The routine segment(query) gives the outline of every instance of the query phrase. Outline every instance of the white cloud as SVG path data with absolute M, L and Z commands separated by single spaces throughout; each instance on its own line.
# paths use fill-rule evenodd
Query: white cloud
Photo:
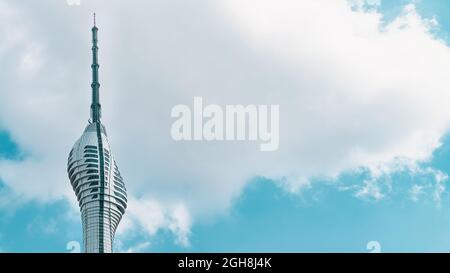
M 380 167 L 371 169 L 363 168 L 358 169 L 357 172 L 368 176 L 359 184 L 344 185 L 339 185 L 340 190 L 354 192 L 356 197 L 366 200 L 379 201 L 388 198 L 394 198 L 404 200 L 412 200 L 413 202 L 424 201 L 433 201 L 439 207 L 441 202 L 441 198 L 446 189 L 445 184 L 448 179 L 448 175 L 437 169 L 430 167 L 425 167 L 410 160 L 397 160 L 390 164 L 385 164 Z
M 131 234 L 135 234 L 141 232 L 150 236 L 154 235 L 160 230 L 168 230 L 175 235 L 175 242 L 180 245 L 185 247 L 189 246 L 189 237 L 191 225 L 191 217 L 187 209 L 182 203 L 170 204 L 161 204 L 157 201 L 146 199 L 136 199 L 132 197 L 128 199 L 127 216 L 120 225 L 117 233 L 120 240 L 129 238 Z M 135 252 L 148 246 L 139 245 L 141 246 L 132 247 L 132 251 Z M 126 250 L 123 252 L 127 252 L 130 250 Z
M 363 167 L 375 172 L 390 173 L 395 165 L 427 160 L 439 145 L 441 136 L 447 131 L 450 117 L 450 76 L 450 52 L 447 46 L 428 31 L 437 24 L 420 17 L 411 4 L 393 21 L 387 24 L 377 9 L 355 9 L 345 0 L 268 1 L 264 0 L 188 1 L 132 1 L 127 6 L 115 1 L 90 1 L 76 7 L 32 1 L 15 2 L 0 0 L 0 37 L 7 37 L 0 44 L 0 127 L 8 131 L 27 156 L 22 162 L 0 160 L 0 178 L 22 198 L 45 201 L 65 198 L 76 204 L 65 171 L 66 157 L 73 143 L 82 132 L 89 114 L 90 38 L 91 11 L 95 9 L 98 14 L 103 114 L 114 152 L 130 193 L 130 206 L 120 227 L 123 231 L 139 228 L 151 235 L 164 228 L 175 233 L 179 244 L 187 245 L 191 221 L 225 211 L 250 178 L 260 175 L 279 181 L 287 188 L 294 191 L 316 177 L 334 178 L 342 172 Z M 280 104 L 280 149 L 273 153 L 260 153 L 256 143 L 174 142 L 170 137 L 170 109 L 177 104 L 191 104 L 195 95 L 201 95 L 207 104 Z M 367 181 L 361 194 L 381 198 L 383 194 L 372 181 Z
M 191 218 L 189 213 L 187 209 L 183 205 L 177 204 L 173 209 L 171 217 L 169 218 L 169 222 L 168 226 L 172 233 L 176 234 L 176 243 L 182 246 L 186 247 L 190 245 L 189 237 L 190 233 L 191 223 Z
M 58 226 L 57 221 L 53 218 L 45 218 L 41 216 L 37 215 L 27 226 L 27 231 L 31 233 L 43 233 L 48 235 L 51 234 L 55 234 L 58 230 Z
M 417 202 L 419 199 L 421 194 L 423 194 L 424 185 L 416 185 L 416 184 L 412 186 L 410 190 L 411 200 L 414 200 L 412 201 Z
M 148 242 L 141 242 L 143 243 L 139 243 L 128 248 L 124 251 L 120 251 L 118 252 L 132 253 L 136 253 L 141 252 L 146 249 L 150 246 L 150 243 Z
M 442 194 L 444 193 L 446 188 L 445 185 L 448 179 L 448 175 L 441 172 L 437 172 L 435 175 L 435 179 L 436 183 L 434 194 L 434 199 L 440 206 L 441 198 Z
M 384 196 L 384 195 L 381 191 L 377 180 L 364 180 L 363 183 L 363 187 L 362 187 L 356 192 L 356 196 L 360 198 L 366 198 L 373 199 L 377 201 L 381 200 Z

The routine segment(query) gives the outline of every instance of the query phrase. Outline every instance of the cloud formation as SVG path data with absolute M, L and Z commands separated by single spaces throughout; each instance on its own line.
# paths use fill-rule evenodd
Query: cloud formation
M 393 162 L 428 160 L 448 127 L 450 116 L 450 55 L 449 48 L 430 31 L 437 22 L 420 17 L 413 5 L 407 5 L 402 13 L 391 22 L 385 22 L 376 7 L 377 1 L 371 1 L 368 9 L 360 1 L 328 0 L 278 1 L 263 0 L 185 1 L 131 1 L 125 6 L 119 1 L 84 1 L 78 6 L 69 6 L 64 2 L 9 1 L 0 0 L 0 63 L 0 128 L 9 132 L 24 154 L 23 161 L 0 160 L 0 178 L 12 191 L 26 199 L 35 199 L 45 202 L 64 198 L 76 205 L 65 170 L 67 155 L 73 143 L 82 132 L 89 116 L 90 50 L 91 11 L 97 11 L 99 28 L 101 97 L 104 121 L 107 127 L 112 147 L 130 193 L 130 207 L 120 228 L 124 231 L 139 227 L 151 234 L 164 228 L 172 231 L 181 245 L 188 245 L 189 228 L 193 221 L 225 211 L 252 177 L 264 176 L 294 191 L 316 178 L 333 179 L 343 172 L 363 167 L 376 174 L 382 170 L 389 173 Z M 254 142 L 175 142 L 170 138 L 171 110 L 175 104 L 191 104 L 194 96 L 202 96 L 207 104 L 280 104 L 280 146 L 276 152 L 261 153 Z

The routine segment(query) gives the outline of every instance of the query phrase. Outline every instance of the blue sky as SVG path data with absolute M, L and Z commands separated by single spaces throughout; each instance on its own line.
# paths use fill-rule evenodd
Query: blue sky
M 309 182 L 292 191 L 285 189 L 295 184 L 289 185 L 263 175 L 247 179 L 238 190 L 230 190 L 228 206 L 199 197 L 209 193 L 209 185 L 200 183 L 207 190 L 191 191 L 193 201 L 186 202 L 197 211 L 188 232 L 189 244 L 177 243 L 175 232 L 165 225 L 158 226 L 154 232 L 147 232 L 143 229 L 129 229 L 127 233 L 117 235 L 116 251 L 184 252 L 368 252 L 366 246 L 369 241 L 379 241 L 382 252 L 450 252 L 450 199 L 446 176 L 450 171 L 450 137 L 445 133 L 440 136 L 440 143 L 425 160 L 415 160 L 415 171 L 402 167 L 375 177 L 364 164 L 357 168 L 343 168 L 336 177 L 330 178 L 335 166 L 331 167 L 329 172 L 313 170 L 308 176 Z M 17 194 L 9 181 L 0 181 L 0 252 L 68 252 L 66 246 L 69 241 L 82 241 L 81 223 L 69 200 L 64 196 L 56 195 L 49 198 L 31 197 L 29 192 Z M 33 155 L 20 130 L 4 121 L 0 126 L 0 159 L 19 163 Z M 425 18 L 436 18 L 440 25 L 432 32 L 450 46 L 450 2 L 443 0 L 429 1 L 414 1 L 418 13 Z M 178 82 L 172 83 L 171 74 L 164 74 L 165 65 L 157 66 L 159 57 L 151 57 L 156 64 L 147 69 L 163 70 L 157 77 L 153 75 L 149 78 L 157 83 L 151 86 L 167 93 L 181 87 L 210 88 L 209 83 L 193 84 L 198 76 L 194 71 Z M 130 185 L 131 190 L 142 193 L 137 200 L 149 192 L 149 196 L 163 200 L 172 198 L 172 194 L 157 195 L 174 188 L 193 186 L 188 182 L 166 186 L 161 183 Z M 381 1 L 380 11 L 388 21 L 396 18 L 410 1 Z M 116 125 L 109 121 L 112 126 L 120 164 L 127 150 L 127 140 L 120 135 Z M 212 37 L 213 43 L 221 45 L 239 37 L 226 27 L 223 38 Z M 113 51 L 107 48 L 99 63 L 112 66 L 124 57 L 119 53 L 117 61 L 106 58 Z M 211 213 L 206 213 L 195 206 L 207 206 L 208 202 L 220 208 Z M 155 180 L 177 180 L 176 176 L 166 176 L 169 172 L 158 172 Z M 77 114 L 75 118 L 81 120 L 72 130 L 79 134 L 86 119 Z M 278 84 L 280 79 L 289 79 L 289 74 L 276 73 L 281 77 L 261 84 Z M 138 71 L 135 75 L 126 75 L 127 79 L 141 80 L 148 75 Z M 256 53 L 245 52 L 245 61 L 253 64 Z M 281 66 L 282 61 L 257 62 L 263 66 Z M 326 155 L 338 152 L 325 145 L 320 152 Z M 131 175 L 132 163 L 125 163 L 125 178 L 128 170 L 129 178 L 138 177 Z M 104 84 L 113 90 L 114 83 L 123 88 L 123 82 L 112 82 L 112 78 Z M 361 185 L 376 185 L 375 191 L 365 192 Z M 67 65 L 75 69 L 90 66 L 74 64 L 69 60 Z M 163 60 L 167 56 L 158 47 L 150 49 L 161 54 Z M 114 116 L 114 111 L 105 107 L 106 116 Z M 233 55 L 239 50 L 231 46 L 227 54 Z M 157 164 L 154 157 L 142 166 Z M 195 160 L 200 171 L 207 165 Z M 193 51 L 193 55 L 200 54 L 208 56 L 209 51 L 199 52 Z M 211 70 L 227 69 L 216 64 Z M 224 181 L 235 178 L 223 173 Z M 175 63 L 177 68 L 169 67 L 175 71 L 184 63 Z M 175 155 L 175 151 L 168 149 L 169 157 Z M 69 181 L 58 181 L 69 188 Z M 149 59 L 136 60 L 137 65 Z M 311 119 L 312 127 L 320 125 Z M 72 106 L 85 105 L 85 100 Z M 230 73 L 229 78 L 241 78 Z M 196 47 L 187 42 L 186 47 Z M 75 83 L 76 87 L 88 86 Z M 212 63 L 207 57 L 205 63 Z M 63 21 L 71 28 L 70 22 Z M 88 74 L 82 78 L 88 80 Z
M 141 234 L 130 236 L 124 244 L 134 245 L 144 242 L 150 242 L 149 246 L 139 251 L 164 252 L 368 252 L 366 246 L 369 241 L 378 241 L 385 252 L 448 252 L 450 244 L 448 229 L 450 225 L 450 197 L 447 189 L 444 193 L 439 205 L 431 197 L 414 202 L 408 193 L 415 178 L 406 173 L 398 173 L 394 178 L 395 192 L 389 199 L 380 201 L 362 200 L 354 196 L 350 192 L 337 190 L 335 184 L 318 183 L 298 195 L 287 193 L 272 182 L 262 179 L 254 179 L 246 188 L 227 214 L 193 225 L 190 247 L 175 245 L 172 233 L 162 230 L 152 237 Z M 70 206 L 64 201 L 47 204 L 29 202 L 11 211 L 2 210 L 1 227 L 1 239 L 3 252 L 66 252 L 66 244 L 71 241 L 81 241 L 81 225 L 76 219 L 65 216 Z M 450 156 L 450 138 L 446 137 L 441 148 L 435 151 L 432 161 L 426 164 L 446 172 L 450 171 L 448 160 Z M 3 134 L 2 153 L 14 156 L 16 147 Z M 337 182 L 341 184 L 352 184 L 365 179 L 363 175 L 345 175 Z

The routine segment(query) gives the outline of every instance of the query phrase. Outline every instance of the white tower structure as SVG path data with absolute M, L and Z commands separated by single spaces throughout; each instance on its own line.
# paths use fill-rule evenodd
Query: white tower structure
M 92 40 L 93 44 L 92 51 L 93 57 L 92 66 L 92 91 L 91 118 L 81 137 L 77 140 L 69 154 L 67 171 L 70 181 L 79 203 L 82 219 L 84 252 L 93 253 L 112 253 L 115 232 L 127 206 L 127 197 L 125 185 L 111 151 L 105 127 L 101 122 L 101 107 L 99 99 L 98 59 L 97 30 L 94 13 L 94 25 L 92 29 Z

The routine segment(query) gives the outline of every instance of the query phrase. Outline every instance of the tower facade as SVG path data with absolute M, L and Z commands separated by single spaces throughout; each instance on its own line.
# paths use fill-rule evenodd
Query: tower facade
M 92 29 L 92 82 L 91 86 L 92 92 L 92 101 L 90 109 L 90 120 L 82 135 L 75 143 L 68 156 L 68 175 L 79 204 L 82 218 L 84 252 L 93 253 L 112 253 L 115 232 L 127 206 L 127 197 L 125 185 L 110 148 L 105 127 L 101 122 L 101 108 L 99 96 L 99 73 L 97 35 L 98 29 L 95 23 L 95 14 L 94 16 L 94 25 Z

